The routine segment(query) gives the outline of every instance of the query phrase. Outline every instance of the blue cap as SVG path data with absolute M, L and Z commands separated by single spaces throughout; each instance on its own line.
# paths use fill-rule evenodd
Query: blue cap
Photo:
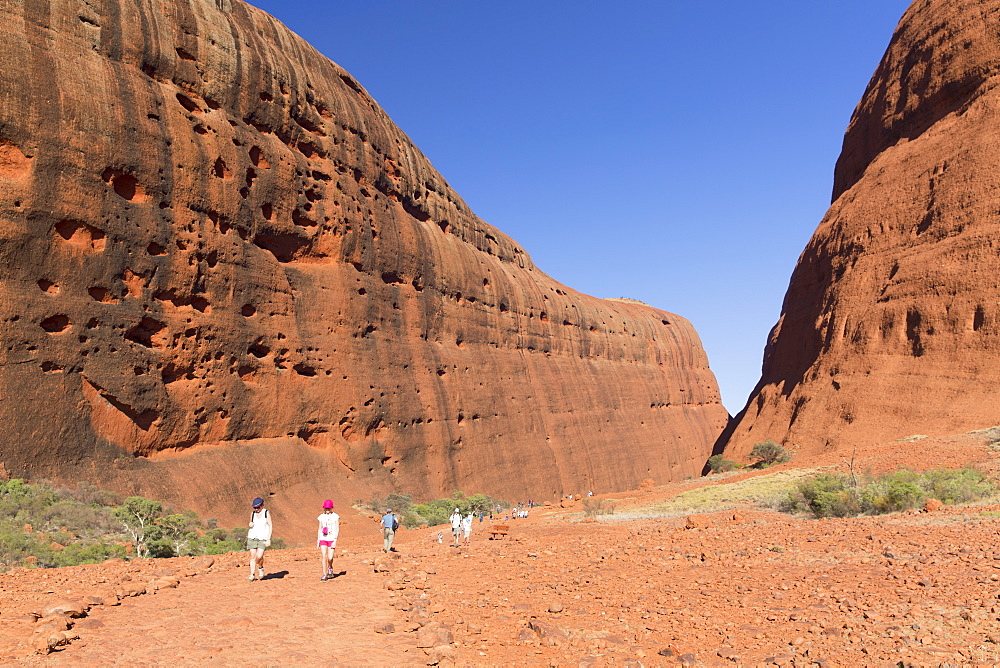
M 253 507 L 259 507 L 263 506 L 264 502 L 263 498 L 257 497 L 253 499 L 252 504 Z

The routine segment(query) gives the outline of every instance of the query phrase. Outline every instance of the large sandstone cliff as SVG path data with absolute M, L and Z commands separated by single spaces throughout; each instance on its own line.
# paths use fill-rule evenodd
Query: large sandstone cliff
M 236 0 L 0 0 L 0 426 L 0 461 L 8 474 L 76 478 L 179 501 L 224 517 L 244 494 L 274 492 L 274 502 L 288 506 L 339 493 L 341 501 L 394 490 L 426 495 L 476 489 L 511 498 L 634 486 L 647 476 L 662 483 L 697 473 L 727 417 L 699 340 L 685 319 L 644 306 L 599 300 L 573 291 L 540 272 L 518 244 L 477 218 L 355 80 L 268 15 Z
M 772 439 L 810 451 L 850 447 L 919 434 L 953 433 L 997 424 L 1000 386 L 1000 78 L 1000 0 L 916 0 L 906 12 L 849 125 L 836 169 L 833 204 L 800 258 L 765 353 L 763 377 L 745 409 L 720 441 L 732 455 L 745 456 L 755 442 Z

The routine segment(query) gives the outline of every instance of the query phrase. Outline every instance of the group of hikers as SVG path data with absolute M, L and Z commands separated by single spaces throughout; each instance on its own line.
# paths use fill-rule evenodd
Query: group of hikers
M 265 548 L 270 547 L 273 528 L 272 520 L 268 510 L 264 508 L 264 498 L 257 497 L 252 500 L 252 514 L 248 525 L 247 544 L 249 555 L 249 581 L 261 580 L 265 577 L 264 558 Z M 317 547 L 320 551 L 322 572 L 321 582 L 334 578 L 333 563 L 339 531 L 340 516 L 334 512 L 334 502 L 328 498 L 322 505 L 322 513 L 318 516 Z M 454 546 L 469 545 L 475 515 L 470 509 L 464 517 L 459 508 L 455 508 L 449 519 L 451 527 Z M 387 508 L 379 523 L 383 538 L 383 548 L 386 553 L 391 552 L 395 534 L 399 527 L 399 519 L 391 508 Z M 442 537 L 439 533 L 437 542 L 442 542 Z M 480 521 L 484 520 L 481 512 Z

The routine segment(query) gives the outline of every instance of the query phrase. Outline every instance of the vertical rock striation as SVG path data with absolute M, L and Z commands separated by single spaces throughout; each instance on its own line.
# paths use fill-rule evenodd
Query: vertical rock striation
M 477 217 L 353 78 L 266 14 L 236 0 L 56 0 L 26 3 L 0 0 L 0 338 L 0 423 L 4 428 L 0 459 L 9 473 L 85 479 L 175 500 L 220 514 L 241 495 L 271 492 L 290 505 L 336 491 L 352 499 L 391 490 L 431 495 L 472 488 L 511 498 L 633 486 L 648 476 L 663 483 L 698 472 L 727 416 L 698 339 L 685 319 L 644 306 L 600 300 L 576 292 L 542 274 L 519 245 Z
M 1000 390 L 1000 138 L 1000 0 L 916 0 L 906 12 L 849 125 L 835 175 L 834 202 L 800 258 L 765 353 L 762 379 L 743 411 L 720 441 L 732 455 L 744 456 L 756 442 L 773 438 L 809 451 L 850 447 L 917 434 L 950 433 L 998 424 L 997 401 Z

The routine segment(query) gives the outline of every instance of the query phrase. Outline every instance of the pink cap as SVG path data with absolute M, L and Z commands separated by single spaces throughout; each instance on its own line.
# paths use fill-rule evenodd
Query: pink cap
M 334 503 L 333 501 L 328 499 L 324 501 L 323 506 L 324 509 L 330 509 L 334 508 Z

